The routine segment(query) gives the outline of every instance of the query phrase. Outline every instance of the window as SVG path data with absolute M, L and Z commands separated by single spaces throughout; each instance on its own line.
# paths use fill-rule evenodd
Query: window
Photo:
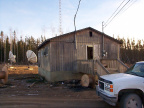
M 41 49 L 41 57 L 43 57 L 43 49 Z
M 40 58 L 41 54 L 40 50 L 39 52 L 38 50 L 38 58 Z
M 89 33 L 90 38 L 91 36 L 92 38 L 92 34 L 93 35 L 91 31 Z
M 44 55 L 47 56 L 48 54 L 48 46 L 46 46 L 44 50 Z

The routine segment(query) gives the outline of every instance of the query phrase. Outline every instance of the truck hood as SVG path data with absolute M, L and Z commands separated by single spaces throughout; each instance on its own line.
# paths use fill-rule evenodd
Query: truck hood
M 112 82 L 114 86 L 114 94 L 117 94 L 120 90 L 127 89 L 139 89 L 143 91 L 144 91 L 144 87 L 142 86 L 144 83 L 144 77 L 141 77 L 129 74 L 121 73 L 117 73 L 119 74 L 114 74 L 104 75 L 100 77 L 104 79 Z
M 121 73 L 117 73 L 119 74 L 113 74 L 105 75 L 101 76 L 101 78 L 114 82 L 114 81 L 119 80 L 130 79 L 138 77 L 138 76 L 133 75 L 129 74 Z

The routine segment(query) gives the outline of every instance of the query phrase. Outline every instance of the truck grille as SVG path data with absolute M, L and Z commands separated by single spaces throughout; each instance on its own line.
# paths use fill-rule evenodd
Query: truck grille
M 99 81 L 99 87 L 104 90 L 104 83 Z

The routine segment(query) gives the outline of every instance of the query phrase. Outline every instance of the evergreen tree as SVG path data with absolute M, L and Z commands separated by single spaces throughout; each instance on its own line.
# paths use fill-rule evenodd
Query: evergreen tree
M 9 37 L 7 35 L 6 42 L 6 62 L 8 62 L 9 57 L 10 45 L 9 41 Z

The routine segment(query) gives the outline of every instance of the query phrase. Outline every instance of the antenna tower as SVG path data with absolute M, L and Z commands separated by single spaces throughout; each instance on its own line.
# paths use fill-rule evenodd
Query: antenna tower
M 61 0 L 59 0 L 59 32 L 61 36 L 62 32 L 62 28 L 61 30 L 62 23 L 61 14 Z

